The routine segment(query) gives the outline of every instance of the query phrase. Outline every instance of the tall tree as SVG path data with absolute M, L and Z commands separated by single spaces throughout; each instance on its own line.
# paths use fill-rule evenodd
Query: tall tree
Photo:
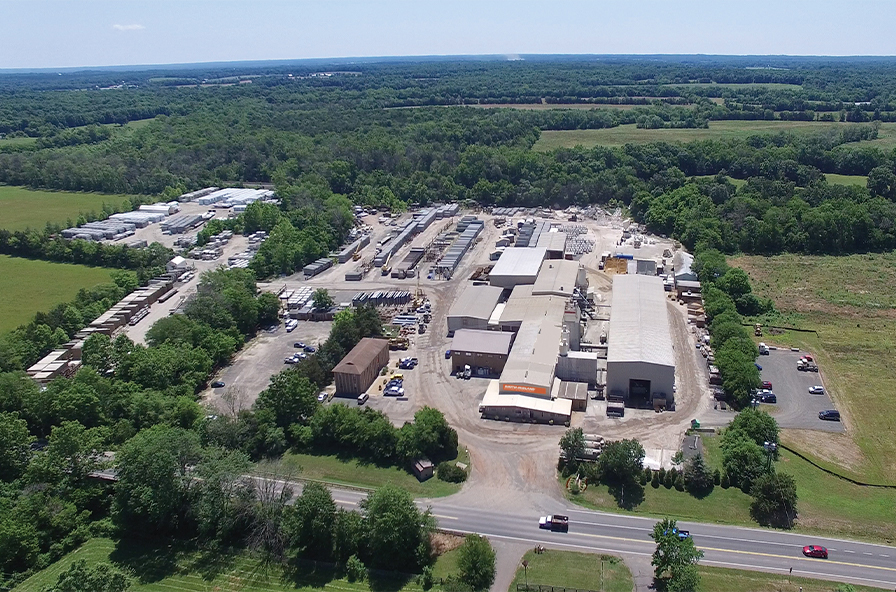
M 19 418 L 17 413 L 0 413 L 0 481 L 10 481 L 18 478 L 27 467 L 29 459 L 29 445 L 36 439 L 30 435 L 26 421 Z
M 289 546 L 299 554 L 313 559 L 328 560 L 332 557 L 334 545 L 334 528 L 336 516 L 336 505 L 329 490 L 319 483 L 311 482 L 304 484 L 302 492 L 292 507 L 286 511 L 284 527 Z
M 703 556 L 703 551 L 697 550 L 691 537 L 682 538 L 678 535 L 677 522 L 673 519 L 666 518 L 655 524 L 651 537 L 656 543 L 651 563 L 655 568 L 654 573 L 655 580 L 670 589 L 678 590 L 682 592 L 686 590 L 695 590 L 696 586 L 689 588 L 683 585 L 693 586 L 694 566 Z
M 372 567 L 395 570 L 404 570 L 413 569 L 430 562 L 429 534 L 434 526 L 434 522 L 429 512 L 421 513 L 408 492 L 393 485 L 386 485 L 369 494 L 360 504 L 366 523 L 368 560 L 366 563 Z
M 797 514 L 797 488 L 793 476 L 785 473 L 774 472 L 765 474 L 756 479 L 752 486 L 751 493 L 753 499 L 750 510 L 754 519 L 761 524 L 766 524 L 788 528 L 792 527 Z
M 474 592 L 488 590 L 494 582 L 496 573 L 496 555 L 487 538 L 474 534 L 468 534 L 465 538 L 464 542 L 458 550 L 458 568 L 460 572 L 460 580 Z

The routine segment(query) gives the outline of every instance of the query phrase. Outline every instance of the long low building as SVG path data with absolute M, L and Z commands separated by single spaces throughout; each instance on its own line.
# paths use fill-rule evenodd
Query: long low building
M 479 412 L 486 418 L 497 420 L 533 423 L 544 423 L 567 424 L 570 420 L 573 400 L 562 398 L 553 399 L 511 394 L 501 394 L 498 380 L 493 380 L 489 383 L 484 397 L 479 407 Z
M 501 297 L 503 289 L 499 287 L 482 285 L 481 286 L 469 285 L 461 294 L 451 307 L 447 317 L 447 323 L 449 334 L 462 329 L 473 329 L 486 330 L 490 318 Z
M 545 248 L 522 248 L 516 247 L 505 250 L 489 274 L 490 285 L 505 288 L 512 288 L 518 285 L 534 284 L 547 252 Z
M 606 391 L 609 397 L 623 398 L 629 404 L 638 406 L 664 400 L 667 406 L 674 403 L 674 386 L 675 364 L 665 295 L 662 278 L 641 275 L 614 275 L 613 282 L 610 321 L 608 334 L 607 379 Z

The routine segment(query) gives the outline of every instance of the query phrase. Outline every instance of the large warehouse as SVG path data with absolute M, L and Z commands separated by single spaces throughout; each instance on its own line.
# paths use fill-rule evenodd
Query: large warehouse
M 366 391 L 375 380 L 382 368 L 388 365 L 389 359 L 389 352 L 388 341 L 384 339 L 364 338 L 349 352 L 333 370 L 337 395 L 356 396 Z
M 665 399 L 666 405 L 672 405 L 674 398 L 674 386 L 675 364 L 665 295 L 662 278 L 640 275 L 615 275 L 613 279 L 611 311 L 608 338 L 607 371 L 606 391 L 609 397 L 621 397 L 631 406 L 650 405 Z
M 498 286 L 502 288 L 510 288 L 523 284 L 534 284 L 539 273 L 542 263 L 546 257 L 547 250 L 543 248 L 514 247 L 506 249 L 489 274 L 489 279 L 491 286 Z
M 447 323 L 449 334 L 462 329 L 471 329 L 484 330 L 488 329 L 488 322 L 503 292 L 503 288 L 483 285 L 479 286 L 471 285 L 466 288 L 450 308 L 447 318 Z

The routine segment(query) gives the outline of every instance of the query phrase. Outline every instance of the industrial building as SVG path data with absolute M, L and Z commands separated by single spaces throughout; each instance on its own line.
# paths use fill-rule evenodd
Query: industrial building
M 490 285 L 509 289 L 522 284 L 534 284 L 547 252 L 545 248 L 517 248 L 506 249 L 489 274 Z
M 675 364 L 663 283 L 660 278 L 641 275 L 615 275 L 613 279 L 612 301 L 608 336 L 607 377 L 606 391 L 608 398 L 624 401 L 631 406 L 654 405 L 672 406 L 674 402 L 674 386 Z
M 474 374 L 482 376 L 499 375 L 503 371 L 516 334 L 485 330 L 459 329 L 454 336 L 451 352 L 452 367 L 454 372 L 462 372 L 465 365 L 469 365 Z
M 543 262 L 533 287 L 532 295 L 553 295 L 567 297 L 572 297 L 577 286 L 585 286 L 585 268 L 576 261 L 548 259 Z
M 388 339 L 364 338 L 347 354 L 333 370 L 337 395 L 356 396 L 364 392 L 372 385 L 382 368 L 388 365 L 389 359 Z
M 503 293 L 503 288 L 483 285 L 479 286 L 471 285 L 466 288 L 454 302 L 447 316 L 447 322 L 449 334 L 462 329 L 469 329 L 486 330 L 490 319 Z
M 546 248 L 546 259 L 564 259 L 567 236 L 565 232 L 555 232 L 550 231 L 543 232 L 538 236 L 537 248 Z

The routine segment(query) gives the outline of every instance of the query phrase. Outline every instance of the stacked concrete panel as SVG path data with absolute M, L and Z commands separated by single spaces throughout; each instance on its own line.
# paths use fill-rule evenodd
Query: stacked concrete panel
M 303 272 L 307 278 L 315 276 L 329 268 L 332 267 L 333 263 L 331 259 L 327 258 L 321 258 L 303 267 Z
M 463 230 L 457 239 L 446 251 L 438 262 L 435 267 L 440 273 L 452 274 L 457 268 L 464 255 L 470 250 L 476 239 L 482 231 L 485 223 L 481 220 L 469 220 Z
M 370 241 L 370 235 L 365 235 L 356 240 L 342 250 L 339 254 L 337 259 L 339 263 L 345 263 L 351 259 L 355 252 L 360 250 L 369 245 Z

